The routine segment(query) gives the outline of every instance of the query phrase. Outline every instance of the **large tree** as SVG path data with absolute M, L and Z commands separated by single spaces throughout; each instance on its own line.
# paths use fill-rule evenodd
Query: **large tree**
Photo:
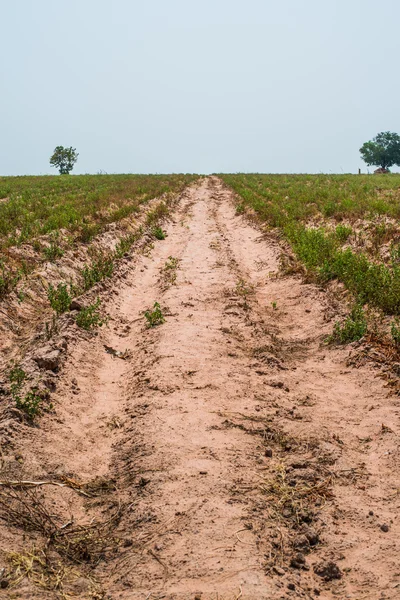
M 360 150 L 361 156 L 367 165 L 374 165 L 386 170 L 387 170 L 394 165 L 400 166 L 400 136 L 396 133 L 387 131 L 379 133 L 373 140 L 364 143 Z
M 50 164 L 55 167 L 59 169 L 59 174 L 69 174 L 72 169 L 77 161 L 79 155 L 76 151 L 76 149 L 71 147 L 65 148 L 62 146 L 57 146 L 54 151 L 52 156 L 50 158 Z

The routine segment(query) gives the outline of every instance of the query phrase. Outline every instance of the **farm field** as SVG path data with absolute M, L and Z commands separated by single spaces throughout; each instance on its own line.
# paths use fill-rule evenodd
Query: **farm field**
M 265 223 L 288 241 L 296 257 L 306 270 L 307 276 L 322 284 L 335 280 L 341 282 L 351 292 L 358 320 L 355 327 L 355 336 L 352 341 L 365 334 L 366 324 L 362 308 L 365 304 L 381 313 L 380 319 L 387 315 L 400 315 L 400 177 L 396 175 L 384 176 L 328 175 L 222 175 L 222 179 L 238 194 L 237 213 L 250 209 L 256 214 L 260 222 Z M 392 342 L 396 345 L 399 340 L 398 322 L 396 318 L 392 323 Z
M 49 176 L 39 177 L 0 177 L 0 258 L 1 262 L 0 283 L 0 299 L 13 289 L 20 279 L 39 261 L 53 260 L 62 256 L 65 249 L 78 242 L 88 243 L 96 235 L 102 232 L 106 226 L 120 221 L 138 211 L 139 207 L 153 198 L 182 191 L 197 176 L 183 175 L 160 176 L 132 175 L 86 175 L 66 177 Z M 20 248 L 29 243 L 32 248 L 28 258 Z
M 82 241 L 87 241 L 97 233 L 107 224 L 115 222 L 137 211 L 139 205 L 165 193 L 172 193 L 181 191 L 198 176 L 184 175 L 80 175 L 65 177 L 54 176 L 32 177 L 27 176 L 17 177 L 0 177 L 0 245 L 1 249 L 19 245 L 33 240 L 42 235 L 64 230 L 71 234 L 77 232 L 82 237 Z
M 0 584 L 4 597 L 26 599 L 121 599 L 260 600 L 302 598 L 396 599 L 399 594 L 399 437 L 398 360 L 400 301 L 400 176 L 294 176 L 237 174 L 214 176 L 98 176 L 0 179 L 0 234 L 4 281 L 10 271 L 15 278 L 0 298 L 1 355 L 0 437 L 2 456 L 0 479 Z
M 98 282 L 111 276 L 115 265 L 142 236 L 145 231 L 153 237 L 160 235 L 156 222 L 168 213 L 170 203 L 198 176 L 188 175 L 86 175 L 62 177 L 0 177 L 0 331 L 7 332 L 0 363 L 10 360 L 17 345 L 24 349 L 40 326 L 52 328 L 56 317 L 67 311 L 70 302 L 83 291 L 87 291 Z M 146 211 L 145 222 L 141 222 L 141 214 Z M 154 206 L 147 210 L 153 201 Z

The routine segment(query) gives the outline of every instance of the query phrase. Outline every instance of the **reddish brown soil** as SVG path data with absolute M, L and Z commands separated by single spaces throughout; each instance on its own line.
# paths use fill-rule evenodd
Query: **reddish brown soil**
M 11 445 L 5 449 L 3 465 L 5 474 L 21 479 L 93 481 L 97 476 L 113 482 L 112 489 L 95 498 L 82 497 L 69 488 L 43 487 L 44 499 L 56 513 L 80 523 L 107 518 L 117 506 L 122 514 L 113 534 L 122 542 L 96 565 L 76 565 L 76 577 L 64 590 L 67 597 L 125 599 L 196 599 L 209 600 L 308 598 L 394 599 L 400 597 L 399 540 L 399 399 L 387 390 L 377 370 L 346 366 L 350 349 L 329 347 L 323 342 L 333 327 L 334 315 L 324 291 L 295 277 L 279 276 L 280 246 L 235 214 L 233 197 L 216 178 L 205 178 L 185 196 L 167 227 L 168 237 L 147 253 L 132 258 L 122 277 L 115 277 L 112 293 L 104 291 L 110 322 L 98 335 L 82 335 L 71 326 L 66 362 L 58 377 L 57 390 L 52 396 L 55 411 L 40 417 L 38 429 L 19 424 L 11 428 Z M 0 598 L 61 598 L 60 591 L 47 591 L 28 578 L 0 592 Z M 41 546 L 39 537 L 2 524 L 3 550 L 19 550 Z M 162 325 L 148 330 L 142 313 L 157 301 L 161 304 L 166 320 Z M 103 345 L 130 352 L 126 361 L 107 353 Z M 164 269 L 170 256 L 178 259 L 177 269 Z M 100 582 L 105 595 L 93 592 L 90 581 Z M 4 568 L 12 575 L 4 552 Z

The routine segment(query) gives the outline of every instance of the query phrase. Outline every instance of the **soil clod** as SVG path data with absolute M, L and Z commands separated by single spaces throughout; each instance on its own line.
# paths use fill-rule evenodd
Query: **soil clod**
M 327 582 L 336 579 L 341 579 L 343 575 L 340 569 L 337 564 L 332 561 L 328 561 L 326 562 L 320 562 L 314 566 L 314 570 L 315 574 L 322 578 Z

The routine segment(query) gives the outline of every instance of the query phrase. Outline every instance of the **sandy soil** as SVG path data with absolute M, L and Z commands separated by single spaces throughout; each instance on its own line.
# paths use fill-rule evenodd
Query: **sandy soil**
M 20 425 L 14 431 L 13 446 L 4 453 L 3 469 L 10 476 L 32 480 L 109 482 L 100 495 L 83 496 L 68 487 L 43 486 L 44 499 L 64 521 L 90 523 L 107 518 L 118 507 L 119 517 L 110 536 L 117 540 L 114 551 L 105 554 L 93 565 L 76 565 L 77 575 L 64 590 L 80 598 L 139 599 L 240 599 L 329 598 L 379 599 L 400 598 L 399 541 L 399 398 L 390 395 L 377 369 L 349 366 L 349 348 L 331 348 L 323 342 L 333 327 L 334 313 L 325 292 L 296 278 L 279 275 L 280 245 L 236 214 L 232 194 L 215 178 L 206 178 L 188 191 L 167 227 L 168 237 L 135 259 L 106 293 L 109 325 L 93 337 L 70 330 L 66 363 L 57 378 L 57 391 L 52 395 L 55 411 L 41 417 L 39 429 Z M 58 598 L 62 590 L 48 591 L 35 585 L 31 576 L 0 592 L 6 598 Z M 2 525 L 3 549 L 21 551 L 40 544 L 40 536 Z M 162 307 L 166 322 L 149 330 L 142 313 L 157 301 Z M 125 361 L 107 352 L 105 346 L 126 353 Z M 100 582 L 103 592 L 94 591 L 93 582 Z M 11 570 L 3 555 L 6 574 Z

